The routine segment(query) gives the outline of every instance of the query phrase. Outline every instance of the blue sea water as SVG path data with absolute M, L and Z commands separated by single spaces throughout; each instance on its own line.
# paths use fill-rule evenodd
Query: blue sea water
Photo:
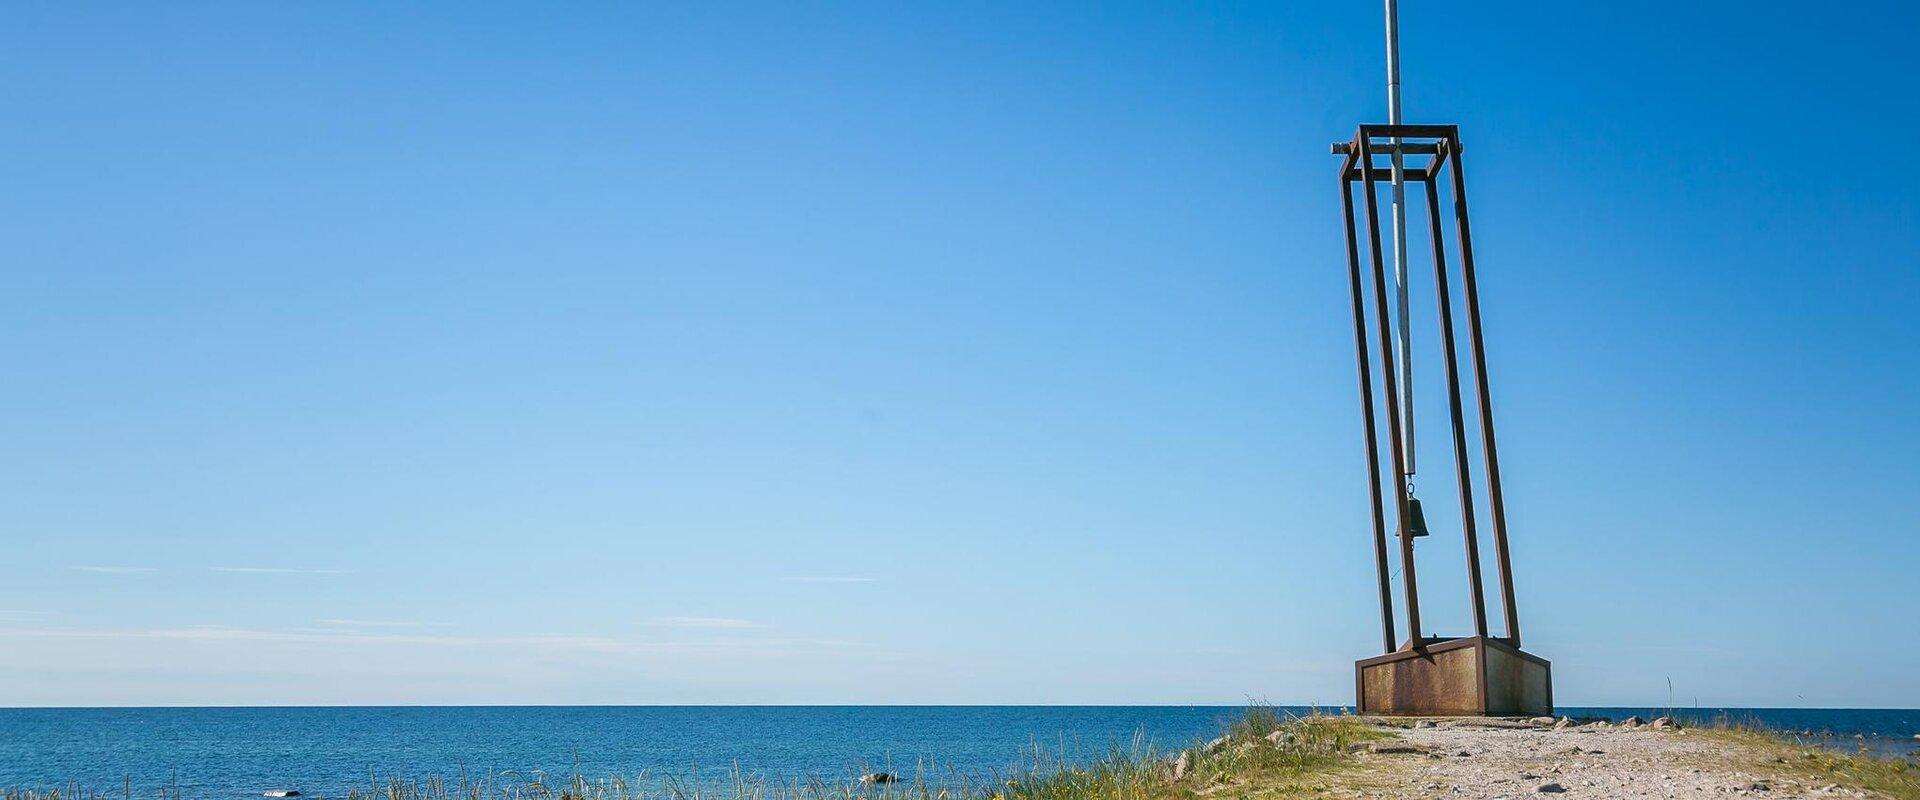
M 538 770 L 560 778 L 577 772 L 589 777 L 678 775 L 704 781 L 723 779 L 732 767 L 780 781 L 817 777 L 836 782 L 875 768 L 911 775 L 925 759 L 934 759 L 930 778 L 991 778 L 1030 763 L 1034 745 L 1072 761 L 1100 755 L 1113 746 L 1130 747 L 1138 734 L 1162 747 L 1181 747 L 1215 734 L 1242 711 L 1241 707 L 1062 706 L 617 706 L 613 707 L 357 707 L 0 709 L 0 788 L 52 788 L 70 785 L 117 794 L 125 783 L 139 797 L 173 785 L 188 800 L 259 798 L 263 789 L 296 788 L 310 796 L 335 797 L 385 778 L 501 774 L 525 782 Z M 1719 714 L 1790 730 L 1823 732 L 1812 742 L 1848 750 L 1863 744 L 1882 753 L 1903 754 L 1920 744 L 1920 710 L 1700 709 L 1681 713 L 1709 719 Z M 1655 713 L 1647 708 L 1561 708 L 1561 714 L 1615 718 Z

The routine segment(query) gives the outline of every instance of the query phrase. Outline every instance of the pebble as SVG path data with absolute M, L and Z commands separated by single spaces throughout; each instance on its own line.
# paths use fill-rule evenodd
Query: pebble
M 1539 793 L 1562 793 L 1567 790 L 1560 784 L 1556 782 L 1552 782 L 1542 784 L 1536 787 L 1535 791 Z

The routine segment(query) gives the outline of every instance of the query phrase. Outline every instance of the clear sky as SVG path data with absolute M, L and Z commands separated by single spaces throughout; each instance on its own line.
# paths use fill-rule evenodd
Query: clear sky
M 1379 649 L 1338 195 L 1328 143 L 1384 116 L 1378 3 L 1196 4 L 19 4 L 0 28 L 0 373 L 0 705 L 404 703 L 1350 703 L 1353 661 Z M 1463 125 L 1520 600 L 1529 648 L 1553 659 L 1560 703 L 1714 704 L 1920 707 L 1916 400 L 1920 395 L 1920 252 L 1909 139 L 1920 110 L 1907 94 L 1920 18 L 1904 3 L 1828 9 L 1745 3 L 1410 3 L 1402 8 L 1407 118 Z M 1421 544 L 1428 628 L 1468 629 L 1455 521 Z

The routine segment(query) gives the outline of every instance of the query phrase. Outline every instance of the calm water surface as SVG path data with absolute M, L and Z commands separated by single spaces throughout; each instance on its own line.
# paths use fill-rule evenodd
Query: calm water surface
M 937 772 L 987 777 L 1019 768 L 1036 742 L 1071 759 L 1100 754 L 1141 734 L 1162 747 L 1180 747 L 1212 735 L 1243 710 L 1238 707 L 1106 706 L 1102 707 L 1016 706 L 622 707 L 423 707 L 0 709 L 0 787 L 54 787 L 70 784 L 118 792 L 125 779 L 140 796 L 175 783 L 188 800 L 256 798 L 267 788 L 297 788 L 312 796 L 337 797 L 376 778 L 511 772 L 524 781 L 536 770 L 563 777 L 576 771 L 591 777 L 700 773 L 700 780 L 720 780 L 732 765 L 779 780 L 816 776 L 838 781 L 871 768 L 911 773 L 921 758 L 937 759 Z M 1864 744 L 1882 753 L 1901 754 L 1920 746 L 1920 710 L 1708 709 L 1689 712 L 1708 718 L 1720 713 L 1785 729 L 1831 732 L 1814 742 L 1849 750 Z M 1633 708 L 1562 708 L 1561 713 L 1619 718 L 1651 711 Z

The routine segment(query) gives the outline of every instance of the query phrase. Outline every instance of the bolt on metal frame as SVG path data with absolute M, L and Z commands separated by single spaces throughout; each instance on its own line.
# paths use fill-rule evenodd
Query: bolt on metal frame
M 1409 520 L 1409 498 L 1397 479 L 1411 471 L 1411 453 L 1403 438 L 1403 420 L 1411 419 L 1410 393 L 1403 393 L 1398 377 L 1408 374 L 1403 354 L 1397 362 L 1392 328 L 1375 184 L 1405 181 L 1424 184 L 1433 250 L 1435 282 L 1471 603 L 1476 636 L 1488 637 L 1488 631 L 1451 300 L 1453 285 L 1447 268 L 1438 183 L 1443 165 L 1450 178 L 1476 398 L 1507 644 L 1517 649 L 1521 644 L 1487 371 L 1458 126 L 1448 125 L 1361 124 L 1353 141 L 1333 144 L 1333 154 L 1345 156 L 1340 173 L 1377 574 L 1385 653 L 1398 650 L 1392 598 L 1369 340 L 1371 328 L 1377 330 L 1390 447 L 1396 478 L 1393 486 L 1408 631 L 1407 648 L 1419 650 L 1433 639 L 1422 638 L 1416 570 Z M 1375 321 L 1369 325 L 1353 198 L 1356 183 L 1363 188 Z M 1424 166 L 1403 164 L 1406 156 L 1431 156 Z M 1376 155 L 1390 158 L 1390 165 L 1375 164 Z

